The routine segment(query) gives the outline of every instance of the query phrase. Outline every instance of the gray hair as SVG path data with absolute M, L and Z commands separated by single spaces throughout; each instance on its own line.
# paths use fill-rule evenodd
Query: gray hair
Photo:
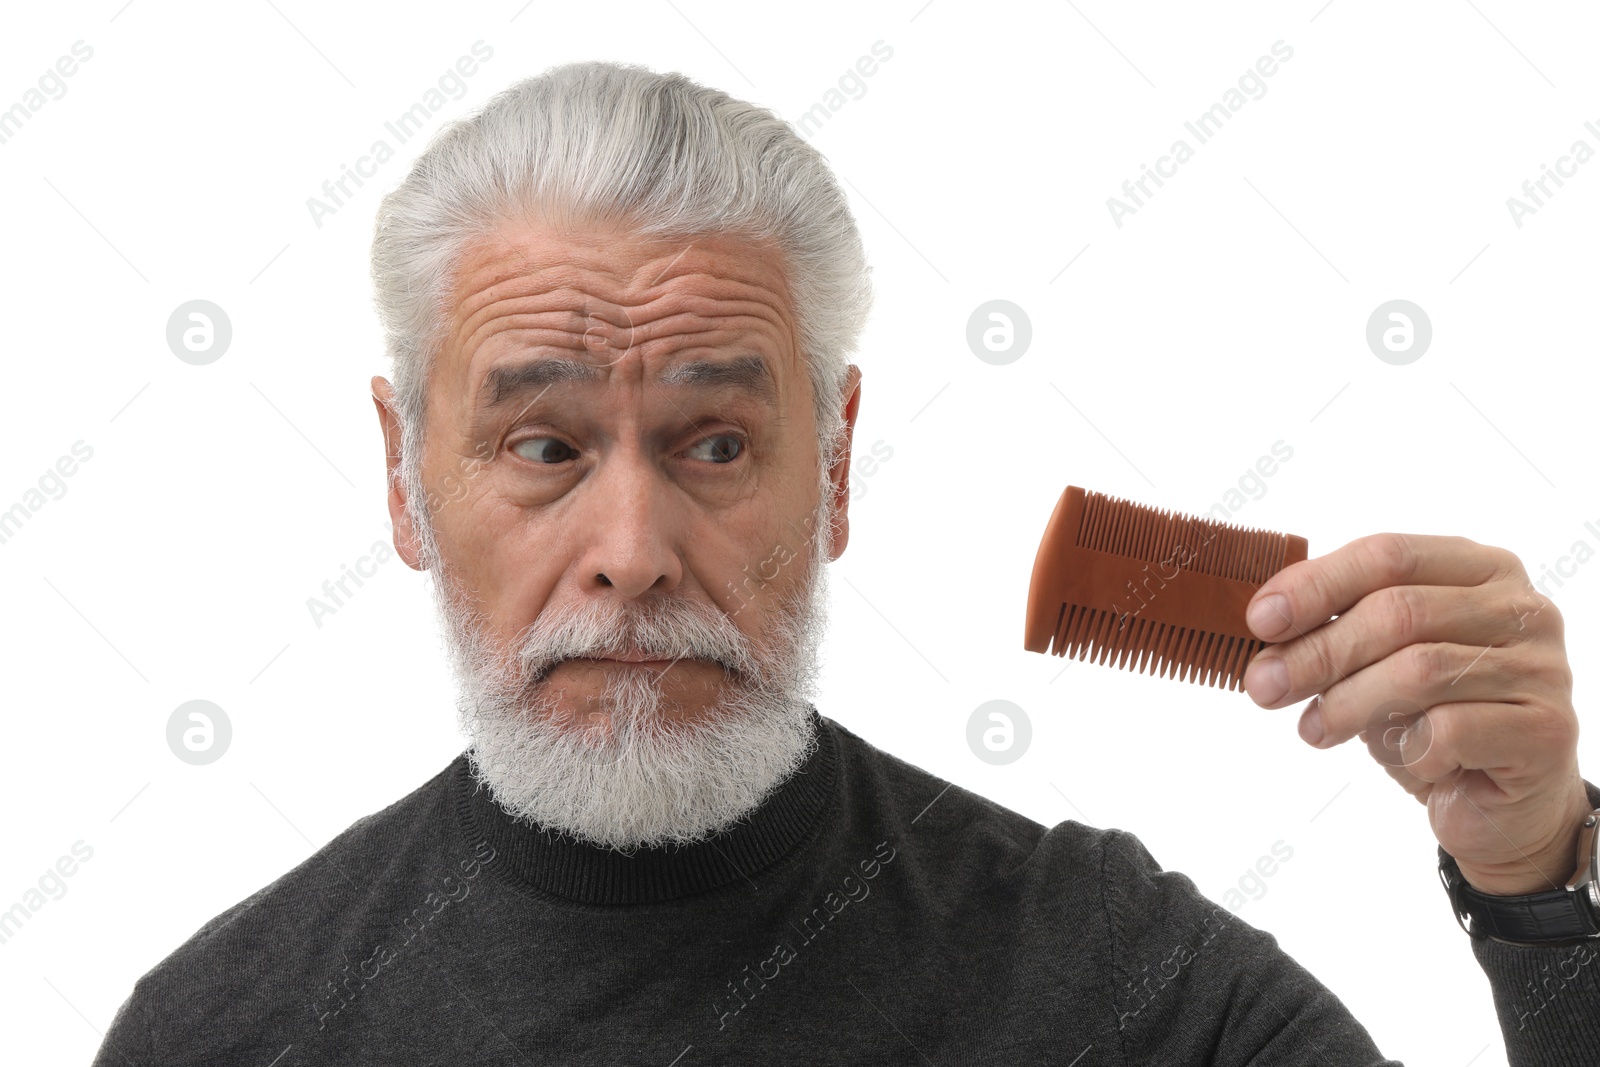
M 726 234 L 771 241 L 781 250 L 798 337 L 813 389 L 823 480 L 843 449 L 842 385 L 873 297 L 863 245 L 843 192 L 821 155 L 775 114 L 674 73 L 662 74 L 631 63 L 587 62 L 556 66 L 497 93 L 482 109 L 441 129 L 398 187 L 382 199 L 372 249 L 372 274 L 402 425 L 400 473 L 424 535 L 431 535 L 425 498 L 418 496 L 428 377 L 450 321 L 449 299 L 463 247 L 497 223 L 535 208 L 559 217 L 626 224 L 643 236 L 672 240 Z

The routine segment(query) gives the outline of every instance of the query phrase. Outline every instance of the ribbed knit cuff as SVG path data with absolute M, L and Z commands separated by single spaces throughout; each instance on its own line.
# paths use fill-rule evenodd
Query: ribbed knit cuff
M 1600 942 L 1563 946 L 1521 946 L 1485 939 L 1472 941 L 1473 952 L 1490 980 L 1511 1067 L 1591 1067 L 1600 1062 Z
M 1532 946 L 1514 945 L 1488 939 L 1472 940 L 1472 951 L 1490 980 L 1510 1067 L 1593 1067 L 1600 1062 L 1600 939 L 1573 945 Z M 1584 784 L 1592 807 L 1600 808 L 1600 787 L 1586 780 Z

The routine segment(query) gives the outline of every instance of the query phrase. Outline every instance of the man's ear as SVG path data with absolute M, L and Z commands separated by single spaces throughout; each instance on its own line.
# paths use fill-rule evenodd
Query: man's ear
M 848 507 L 850 499 L 850 465 L 853 434 L 859 408 L 861 370 L 853 364 L 848 367 L 845 381 L 841 391 L 844 397 L 845 440 L 844 447 L 830 473 L 835 514 L 833 536 L 829 552 L 829 559 L 838 559 L 847 547 L 849 536 Z
M 393 386 L 381 376 L 374 376 L 371 381 L 373 399 L 377 410 L 385 448 L 387 491 L 387 507 L 390 515 L 395 548 L 400 558 L 415 570 L 425 570 L 418 547 L 419 543 L 411 512 L 399 474 L 402 434 Z

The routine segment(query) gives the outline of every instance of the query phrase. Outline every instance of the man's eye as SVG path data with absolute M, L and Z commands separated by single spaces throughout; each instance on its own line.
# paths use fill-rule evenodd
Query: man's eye
M 558 439 L 549 437 L 534 437 L 520 442 L 512 448 L 518 454 L 535 462 L 549 464 L 555 464 L 577 457 L 577 451 Z
M 717 434 L 706 438 L 688 450 L 691 455 L 719 464 L 731 462 L 742 452 L 743 442 L 736 436 L 729 434 Z

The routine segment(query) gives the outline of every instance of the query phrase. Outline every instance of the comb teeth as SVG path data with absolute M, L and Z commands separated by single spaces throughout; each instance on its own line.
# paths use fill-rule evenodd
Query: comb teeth
M 1287 535 L 1197 518 L 1087 491 L 1083 518 L 1075 540 L 1079 546 L 1155 563 L 1169 560 L 1180 545 L 1187 548 L 1198 541 L 1200 547 L 1193 560 L 1181 565 L 1195 572 L 1250 582 L 1257 587 L 1282 567 Z
M 1267 643 L 1258 639 L 1215 634 L 1197 629 L 1062 602 L 1060 609 L 1061 621 L 1052 638 L 1051 654 L 1115 667 L 1240 691 L 1243 675 L 1251 659 Z
M 1030 584 L 1025 648 L 1239 691 L 1248 664 L 1267 643 L 1254 636 L 1244 621 L 1244 608 L 1262 582 L 1287 565 L 1307 558 L 1305 538 L 1231 525 L 1157 509 L 1069 486 L 1059 501 L 1042 540 Z

